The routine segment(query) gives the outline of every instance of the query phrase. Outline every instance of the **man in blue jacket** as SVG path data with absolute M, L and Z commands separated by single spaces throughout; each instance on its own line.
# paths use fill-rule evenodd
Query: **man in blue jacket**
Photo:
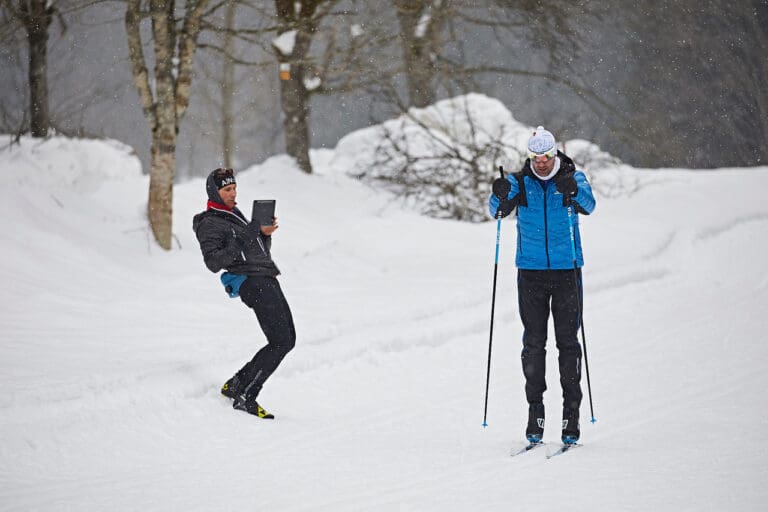
M 581 267 L 583 263 L 578 214 L 591 214 L 596 203 L 590 186 L 584 173 L 576 169 L 572 160 L 557 149 L 555 137 L 540 125 L 527 142 L 528 158 L 520 172 L 495 180 L 489 203 L 490 214 L 495 218 L 508 216 L 517 206 L 517 235 L 518 298 L 520 315 L 524 330 L 523 336 L 522 365 L 526 383 L 525 388 L 529 409 L 526 437 L 532 444 L 541 442 L 544 429 L 543 393 L 546 389 L 545 372 L 547 327 L 550 310 L 553 317 L 563 398 L 563 409 L 561 439 L 565 444 L 573 444 L 580 438 L 579 411 L 582 398 L 581 385 L 581 348 L 578 337 L 582 299 Z

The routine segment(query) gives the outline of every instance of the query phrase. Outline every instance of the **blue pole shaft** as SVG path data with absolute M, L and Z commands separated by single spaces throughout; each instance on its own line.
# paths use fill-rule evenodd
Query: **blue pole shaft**
M 590 407 L 591 419 L 592 424 L 596 422 L 593 406 L 589 368 L 586 341 L 583 320 L 583 315 L 581 303 L 581 293 L 578 281 L 578 271 L 575 244 L 575 232 L 572 215 L 572 201 L 568 206 L 568 217 L 570 233 L 572 255 L 574 274 L 574 284 L 577 297 L 577 303 L 578 313 L 582 342 L 587 380 L 588 394 Z

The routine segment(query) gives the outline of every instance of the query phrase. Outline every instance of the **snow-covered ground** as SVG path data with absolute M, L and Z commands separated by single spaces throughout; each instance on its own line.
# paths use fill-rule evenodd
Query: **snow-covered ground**
M 548 461 L 542 450 L 511 459 L 509 453 L 522 442 L 527 410 L 519 360 L 521 328 L 516 309 L 513 219 L 504 220 L 487 429 L 482 426 L 496 225 L 430 219 L 404 208 L 391 197 L 336 172 L 332 150 L 312 153 L 318 174 L 306 176 L 281 156 L 237 174 L 240 205 L 257 198 L 276 198 L 280 228 L 274 236 L 273 252 L 298 330 L 297 346 L 265 387 L 259 401 L 278 418 L 271 423 L 233 410 L 218 387 L 265 342 L 254 316 L 240 301 L 227 298 L 216 276 L 205 269 L 191 226 L 191 217 L 205 207 L 204 181 L 200 178 L 175 187 L 173 252 L 164 252 L 149 241 L 144 214 L 148 181 L 127 149 L 118 143 L 56 139 L 44 142 L 28 139 L 0 151 L 0 213 L 5 225 L 0 232 L 0 510 L 261 510 L 280 511 L 739 510 L 762 510 L 768 502 L 767 390 L 768 333 L 768 168 L 688 170 L 589 169 L 595 182 L 624 181 L 619 193 L 599 196 L 595 214 L 582 220 L 585 260 L 585 323 L 596 423 L 590 425 L 587 395 L 582 407 L 582 449 Z M 547 450 L 558 444 L 560 404 L 555 348 L 550 339 Z

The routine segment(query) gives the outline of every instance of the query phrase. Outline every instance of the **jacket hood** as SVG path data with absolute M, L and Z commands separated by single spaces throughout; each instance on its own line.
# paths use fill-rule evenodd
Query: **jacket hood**
M 214 179 L 213 172 L 208 175 L 206 182 L 206 189 L 209 200 L 215 203 L 222 204 L 224 203 L 219 193 Z
M 200 223 L 205 215 L 206 212 L 203 212 L 199 213 L 193 217 L 193 230 L 196 234 L 197 233 Z

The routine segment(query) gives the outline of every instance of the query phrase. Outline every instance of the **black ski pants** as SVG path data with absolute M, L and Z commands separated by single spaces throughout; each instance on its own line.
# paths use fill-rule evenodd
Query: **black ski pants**
M 277 368 L 282 360 L 295 345 L 296 334 L 291 312 L 277 279 L 269 276 L 250 276 L 242 284 L 239 291 L 241 299 L 247 306 L 254 310 L 260 325 L 267 339 L 267 345 L 259 350 L 252 359 L 237 374 L 239 384 L 237 392 L 245 394 L 247 398 L 255 398 L 265 382 Z
M 546 345 L 549 314 L 551 309 L 554 322 L 556 345 L 559 352 L 558 360 L 564 407 L 578 410 L 582 399 L 582 393 L 580 385 L 581 373 L 581 347 L 578 340 L 578 332 L 580 325 L 579 313 L 582 301 L 581 278 L 581 270 L 530 270 L 518 269 L 518 298 L 520 315 L 524 328 L 522 358 L 523 371 L 526 381 L 525 390 L 528 404 L 542 403 L 544 392 L 547 388 L 545 379 Z

